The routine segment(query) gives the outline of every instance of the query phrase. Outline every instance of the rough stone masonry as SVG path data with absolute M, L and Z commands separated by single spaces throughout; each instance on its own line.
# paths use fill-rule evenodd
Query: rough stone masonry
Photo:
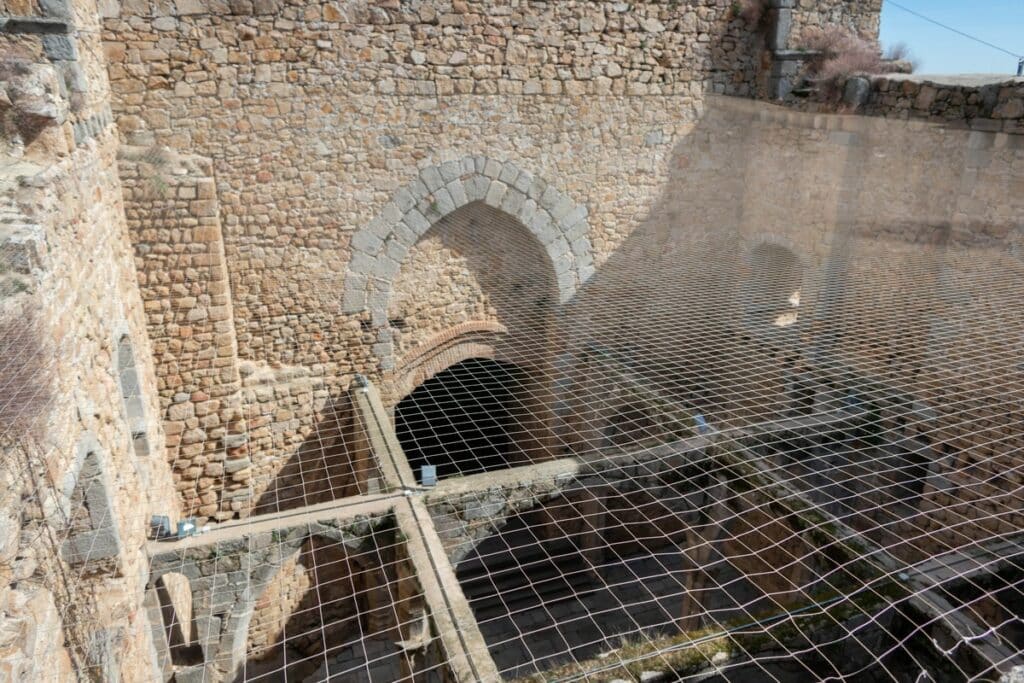
M 927 496 L 932 531 L 977 538 L 1021 524 L 1004 493 L 1021 483 L 1012 446 L 1022 438 L 1010 415 L 980 401 L 999 368 L 953 378 L 920 370 L 937 338 L 922 333 L 909 358 L 891 355 L 906 324 L 915 328 L 965 292 L 986 292 L 986 264 L 1019 273 L 1021 253 L 1021 82 L 942 85 L 892 78 L 873 81 L 861 110 L 882 117 L 938 120 L 972 130 L 963 149 L 943 130 L 919 127 L 897 134 L 780 109 L 768 115 L 734 102 L 721 120 L 703 120 L 712 96 L 771 97 L 807 28 L 839 24 L 870 38 L 877 37 L 879 0 L 771 0 L 760 24 L 750 25 L 734 3 L 710 0 L 672 2 L 407 0 L 0 0 L 0 168 L 0 319 L 7 321 L 2 349 L 37 349 L 40 372 L 19 396 L 42 397 L 31 417 L 0 411 L 0 676 L 15 680 L 158 680 L 167 671 L 159 613 L 145 608 L 155 589 L 145 529 L 151 513 L 214 523 L 372 493 L 387 481 L 348 394 L 357 373 L 379 384 L 387 408 L 444 367 L 470 357 L 512 357 L 523 339 L 555 339 L 531 370 L 541 375 L 565 348 L 579 353 L 593 340 L 553 334 L 559 315 L 600 339 L 602 329 L 635 330 L 638 348 L 665 335 L 642 324 L 644 310 L 675 310 L 669 290 L 638 276 L 624 299 L 615 272 L 645 272 L 721 237 L 704 255 L 734 256 L 718 274 L 671 271 L 696 285 L 722 273 L 721 297 L 680 313 L 677 331 L 696 323 L 736 335 L 735 287 L 763 243 L 790 251 L 810 282 L 823 272 L 850 272 L 845 288 L 805 292 L 805 301 L 886 301 L 874 283 L 897 277 L 922 243 L 945 289 L 931 309 L 882 318 L 883 305 L 848 308 L 848 343 L 829 358 L 869 368 L 936 412 L 931 435 L 944 443 Z M 449 217 L 493 221 L 516 238 L 481 254 L 498 273 L 528 272 L 545 307 L 537 317 L 508 315 L 500 303 L 522 295 L 509 278 L 481 278 L 448 247 L 459 226 Z M 804 190 L 860 174 L 894 219 L 848 222 L 851 198 Z M 782 397 L 796 367 L 760 341 L 748 349 L 761 386 Z M 652 347 L 665 356 L 694 358 L 705 378 L 728 378 L 725 364 L 683 343 Z M 731 386 L 738 409 L 709 405 L 709 417 L 741 423 L 766 417 L 764 405 L 741 404 L 746 386 Z M 908 177 L 908 152 L 933 158 L 934 195 L 913 196 L 922 184 L 889 182 Z M 997 342 L 965 329 L 957 346 L 966 367 L 999 352 Z M 943 509 L 961 497 L 992 513 L 952 533 Z M 538 460 L 556 456 L 554 421 L 536 406 Z M 896 152 L 858 163 L 854 139 L 875 134 Z M 958 464 L 1005 464 L 981 487 Z M 897 257 L 879 265 L 872 239 L 896 235 Z M 992 294 L 970 299 L 977 316 L 1000 314 Z M 817 152 L 807 165 L 779 162 L 801 147 Z M 281 599 L 294 600 L 302 582 L 284 577 Z M 566 422 L 608 421 L 580 410 Z M 690 216 L 704 221 L 699 234 L 682 231 Z M 588 321 L 594 310 L 616 311 L 609 319 Z M 940 407 L 967 404 L 968 418 Z M 851 246 L 837 266 L 835 243 Z M 1021 372 L 998 380 L 1021 387 Z M 984 248 L 943 250 L 939 243 Z M 576 387 L 587 388 L 584 364 Z

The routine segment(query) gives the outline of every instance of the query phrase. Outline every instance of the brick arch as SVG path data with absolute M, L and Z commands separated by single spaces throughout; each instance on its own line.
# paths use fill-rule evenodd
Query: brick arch
M 505 326 L 497 322 L 469 321 L 454 326 L 433 336 L 398 360 L 394 376 L 386 386 L 389 404 L 394 404 L 433 376 L 462 361 L 472 358 L 496 358 L 495 345 L 509 332 Z
M 346 314 L 369 312 L 372 325 L 377 331 L 376 351 L 386 371 L 394 368 L 393 350 L 387 320 L 387 309 L 394 280 L 407 253 L 436 222 L 460 208 L 472 203 L 481 202 L 515 217 L 539 242 L 548 255 L 555 273 L 560 302 L 565 304 L 594 272 L 587 208 L 568 197 L 553 186 L 512 164 L 481 156 L 473 156 L 423 168 L 413 182 L 398 190 L 379 216 L 356 232 L 351 239 L 352 255 L 345 278 L 341 311 Z

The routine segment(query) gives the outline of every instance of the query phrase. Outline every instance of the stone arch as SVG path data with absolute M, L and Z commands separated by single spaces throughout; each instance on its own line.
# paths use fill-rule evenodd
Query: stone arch
M 387 318 L 387 309 L 393 282 L 408 251 L 439 220 L 468 204 L 480 202 L 506 213 L 520 222 L 538 241 L 549 257 L 555 273 L 560 303 L 565 303 L 594 272 L 587 207 L 577 203 L 543 180 L 511 163 L 480 156 L 472 156 L 423 168 L 413 182 L 398 190 L 379 216 L 354 234 L 351 241 L 352 255 L 345 279 L 342 308 L 344 314 L 369 313 L 372 326 L 377 330 L 376 352 L 385 371 L 394 369 L 393 349 Z
M 509 499 L 504 505 L 497 509 L 489 507 L 486 500 L 475 500 L 464 501 L 463 504 L 471 507 L 473 515 L 484 514 L 487 523 L 471 530 L 465 527 L 457 543 L 448 547 L 448 558 L 457 572 L 459 564 L 473 553 L 480 544 L 493 537 L 501 534 L 506 527 L 523 513 L 538 509 L 563 495 L 563 487 L 557 485 L 552 491 L 536 492 L 514 502 Z
M 545 435 L 536 424 L 541 410 L 532 392 L 537 385 L 528 370 L 512 362 L 470 352 L 465 359 L 451 365 L 417 387 L 395 405 L 393 421 L 396 435 L 410 467 L 419 481 L 422 465 L 434 465 L 438 479 L 509 468 L 523 462 L 546 460 L 551 454 L 542 439 Z
M 166 572 L 153 580 L 153 588 L 160 614 L 159 622 L 166 647 L 166 655 L 170 666 L 201 664 L 203 655 L 198 643 L 198 635 L 195 624 L 191 583 L 187 576 L 179 572 Z
M 230 611 L 230 616 L 219 640 L 210 651 L 206 652 L 207 663 L 216 661 L 219 669 L 230 679 L 244 666 L 248 633 L 256 603 L 279 572 L 290 560 L 298 555 L 310 534 L 301 534 L 288 534 L 277 542 L 276 549 L 252 563 L 251 574 L 243 589 L 237 596 Z
M 472 358 L 496 358 L 495 342 L 509 332 L 505 326 L 496 322 L 472 321 L 449 328 L 423 343 L 422 347 L 401 358 L 397 364 L 394 379 L 388 386 L 389 399 L 388 403 L 392 404 L 435 375 L 460 362 Z
M 234 680 L 245 668 L 247 643 L 253 615 L 257 604 L 283 568 L 292 560 L 300 557 L 310 543 L 323 542 L 335 547 L 354 565 L 360 567 L 360 571 L 371 569 L 368 558 L 379 556 L 376 552 L 368 552 L 366 544 L 375 535 L 368 526 L 364 532 L 353 532 L 313 523 L 308 527 L 295 528 L 280 532 L 267 532 L 270 543 L 262 557 L 255 558 L 251 565 L 251 573 L 243 589 L 237 593 L 225 617 L 226 623 L 216 643 L 206 652 L 207 664 L 215 663 L 223 679 Z
M 63 559 L 83 574 L 102 573 L 119 574 L 121 570 L 120 557 L 122 544 L 106 466 L 100 446 L 92 433 L 86 433 L 80 438 L 72 465 L 63 482 L 60 503 L 66 534 L 62 547 Z

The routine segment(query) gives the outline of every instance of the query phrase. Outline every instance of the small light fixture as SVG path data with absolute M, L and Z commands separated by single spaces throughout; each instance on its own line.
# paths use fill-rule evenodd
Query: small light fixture
M 177 525 L 177 537 L 180 539 L 196 534 L 197 530 L 195 518 L 188 518 L 179 521 Z

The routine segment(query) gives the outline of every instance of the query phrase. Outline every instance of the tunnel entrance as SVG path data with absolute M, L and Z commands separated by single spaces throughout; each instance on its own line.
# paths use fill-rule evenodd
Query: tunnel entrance
M 421 467 L 428 464 L 436 466 L 438 478 L 476 473 L 509 467 L 515 460 L 517 433 L 522 431 L 524 408 L 518 398 L 524 385 L 525 373 L 515 365 L 488 359 L 472 358 L 454 365 L 426 381 L 399 403 L 395 410 L 396 433 L 417 479 L 421 480 Z

